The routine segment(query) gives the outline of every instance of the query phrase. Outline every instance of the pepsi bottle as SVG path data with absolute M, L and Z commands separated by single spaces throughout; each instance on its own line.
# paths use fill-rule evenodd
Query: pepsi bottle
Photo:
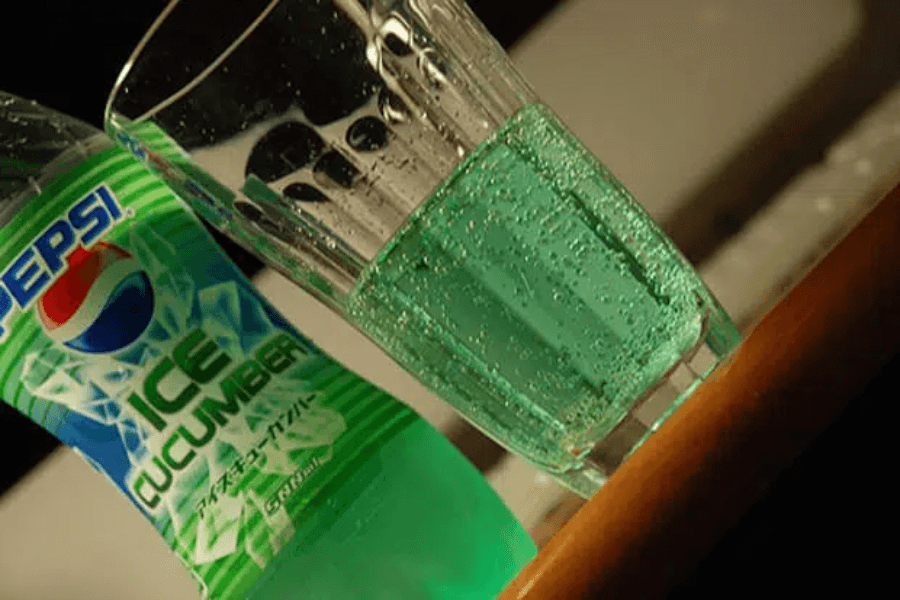
M 335 362 L 299 333 L 263 299 L 220 250 L 196 218 L 162 182 L 95 128 L 11 95 L 0 93 L 0 397 L 75 449 L 112 482 L 152 523 L 196 580 L 204 599 L 493 599 L 535 553 L 534 544 L 476 470 L 437 432 L 402 404 Z

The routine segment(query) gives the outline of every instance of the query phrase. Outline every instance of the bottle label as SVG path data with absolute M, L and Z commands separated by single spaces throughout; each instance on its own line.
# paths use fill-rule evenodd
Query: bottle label
M 190 211 L 167 187 L 122 149 L 109 149 L 87 160 L 43 190 L 0 233 L 0 397 L 57 436 L 113 482 L 149 518 L 196 578 L 206 596 L 224 598 L 241 595 L 293 536 L 306 513 L 314 512 L 353 475 L 354 469 L 379 446 L 416 419 L 412 412 L 329 358 L 299 334 L 265 302 L 219 248 Z

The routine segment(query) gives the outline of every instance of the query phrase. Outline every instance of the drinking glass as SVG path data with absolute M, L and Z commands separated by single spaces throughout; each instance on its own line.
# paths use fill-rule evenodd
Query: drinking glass
M 406 369 L 488 435 L 582 495 L 589 496 L 740 341 L 736 329 L 694 270 L 629 193 L 539 99 L 467 6 L 460 0 L 178 0 L 171 2 L 132 55 L 110 97 L 106 118 L 108 132 L 161 176 L 207 220 L 319 298 L 371 338 Z

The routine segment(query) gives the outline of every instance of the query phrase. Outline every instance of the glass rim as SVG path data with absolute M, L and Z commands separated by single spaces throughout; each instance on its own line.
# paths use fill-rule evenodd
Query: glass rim
M 269 0 L 267 4 L 242 32 L 217 56 L 186 84 L 136 117 L 128 119 L 133 122 L 141 122 L 173 104 L 189 93 L 233 54 L 241 44 L 266 18 L 281 2 L 281 0 Z M 182 0 L 170 0 L 140 39 L 121 68 L 111 90 L 108 95 L 103 115 L 104 125 L 110 121 L 117 99 L 134 68 L 152 40 Z

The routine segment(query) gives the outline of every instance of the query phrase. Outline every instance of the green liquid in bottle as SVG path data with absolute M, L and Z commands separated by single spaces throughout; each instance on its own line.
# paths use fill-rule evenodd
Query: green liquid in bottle
M 580 468 L 587 454 L 669 370 L 704 340 L 717 357 L 726 354 L 738 341 L 738 333 L 687 262 L 632 197 L 543 106 L 526 106 L 469 156 L 404 225 L 364 273 L 348 301 L 349 311 L 365 331 L 470 419 L 539 466 L 558 473 Z
M 328 502 L 313 513 L 259 579 L 247 598 L 251 600 L 324 600 L 341 599 L 394 600 L 398 599 L 447 600 L 482 600 L 498 595 L 535 553 L 534 544 L 474 468 L 440 434 L 419 419 L 378 450 Z M 453 485 L 447 485 L 447 475 L 452 473 Z M 328 535 L 316 535 L 325 527 Z

